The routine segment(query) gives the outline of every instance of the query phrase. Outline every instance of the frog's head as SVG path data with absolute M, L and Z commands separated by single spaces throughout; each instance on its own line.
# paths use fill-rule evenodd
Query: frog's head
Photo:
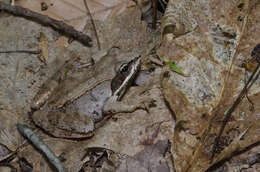
M 123 96 L 127 90 L 131 85 L 136 77 L 141 67 L 141 56 L 137 56 L 130 61 L 129 62 L 121 63 L 120 66 L 117 67 L 116 72 L 116 76 L 112 79 L 111 84 L 112 96 L 113 96 L 115 100 L 120 101 Z

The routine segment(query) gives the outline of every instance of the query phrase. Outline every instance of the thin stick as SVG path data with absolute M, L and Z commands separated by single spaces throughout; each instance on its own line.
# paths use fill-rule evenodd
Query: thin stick
M 250 105 L 249 109 L 253 111 L 254 109 L 254 104 L 250 99 L 248 95 L 248 90 L 245 95 L 247 100 L 248 100 L 248 101 Z M 246 83 L 247 77 L 247 71 L 245 71 L 245 76 L 244 83 Z
M 14 15 L 21 16 L 29 19 L 38 22 L 43 25 L 49 26 L 61 33 L 73 38 L 74 39 L 79 41 L 85 45 L 89 47 L 93 46 L 92 45 L 92 41 L 91 38 L 87 35 L 74 29 L 74 28 L 61 21 L 59 21 L 49 17 L 50 16 L 40 14 L 32 11 L 28 9 L 18 6 L 12 6 L 8 4 L 1 2 L 0 3 L 0 10 L 10 13 Z
M 44 154 L 52 165 L 60 172 L 67 172 L 67 170 L 63 165 L 61 162 L 55 155 L 48 147 L 44 142 L 40 140 L 38 136 L 33 132 L 31 128 L 30 128 L 26 125 L 23 123 L 18 123 L 17 126 L 18 129 L 21 134 L 29 140 L 30 140 L 32 144 Z
M 158 2 L 158 0 L 153 0 L 153 15 L 152 28 L 155 29 L 156 29 L 157 17 Z
M 91 14 L 87 4 L 86 0 L 83 0 L 86 10 L 87 16 L 89 15 L 91 22 L 91 23 L 93 27 L 94 32 L 97 42 L 98 50 L 101 50 L 100 42 L 99 39 L 95 25 L 94 21 Z
M 243 21 L 241 33 L 239 37 L 238 38 L 237 42 L 237 46 L 236 46 L 232 55 L 231 58 L 232 59 L 230 64 L 229 65 L 228 70 L 228 74 L 225 76 L 224 81 L 223 87 L 222 87 L 216 103 L 215 107 L 218 107 L 220 103 L 222 96 L 226 87 L 226 81 L 228 81 L 231 74 L 231 70 L 233 66 L 233 64 L 237 56 L 236 56 L 238 48 L 239 48 L 240 42 L 243 35 L 248 21 L 248 17 L 250 13 L 249 3 L 247 4 L 248 8 L 248 9 Z M 219 134 L 215 140 L 214 147 L 213 145 L 213 150 L 211 158 L 210 162 L 211 161 L 212 163 L 214 156 L 215 152 L 215 148 L 216 150 L 218 144 L 218 140 L 222 133 L 220 133 Z M 223 131 L 226 124 L 223 123 L 221 127 L 221 128 L 223 127 Z M 230 111 L 232 113 L 231 109 L 230 108 L 227 115 L 228 115 Z M 220 132 L 221 132 L 222 129 L 220 129 Z M 226 115 L 225 120 L 227 117 Z M 245 85 L 244 89 L 246 87 Z M 247 91 L 247 90 L 248 89 L 244 90 Z M 243 89 L 241 92 L 242 93 Z
M 0 55 L 2 53 L 24 53 L 35 54 L 39 54 L 42 52 L 39 50 L 8 50 L 6 51 L 0 51 Z
M 231 115 L 235 109 L 239 104 L 245 96 L 245 95 L 247 92 L 247 91 L 253 84 L 259 76 L 259 72 L 257 75 L 258 70 L 260 67 L 260 62 L 254 71 L 251 75 L 249 79 L 243 89 L 240 93 L 236 100 L 233 104 L 231 108 L 229 110 L 225 117 L 218 134 L 215 140 L 212 153 L 211 160 L 212 162 L 215 154 L 215 152 L 219 143 L 220 138 L 224 130 L 226 125 L 230 119 L 231 117 Z M 256 73 L 256 77 L 254 79 L 254 77 Z
M 237 44 L 231 57 L 231 62 L 228 67 L 228 72 L 224 79 L 224 83 L 226 83 L 227 80 L 228 82 L 231 74 L 231 70 L 233 66 L 234 62 L 235 61 L 237 56 L 235 55 L 239 52 L 237 51 L 240 45 L 240 42 L 242 38 L 247 25 L 248 19 L 248 17 L 250 13 L 250 9 L 249 6 L 246 14 L 243 21 L 242 25 L 242 29 L 238 37 Z M 221 102 L 221 99 L 224 92 L 225 87 L 226 89 L 226 84 L 224 84 L 223 85 L 221 89 L 220 93 L 216 102 L 216 105 L 213 107 L 218 107 Z M 248 1 L 247 5 L 248 7 L 249 5 L 250 1 L 249 3 Z

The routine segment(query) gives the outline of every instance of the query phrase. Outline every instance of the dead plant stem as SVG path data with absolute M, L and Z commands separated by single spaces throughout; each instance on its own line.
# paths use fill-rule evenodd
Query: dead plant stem
M 83 0 L 86 10 L 87 16 L 89 15 L 91 22 L 94 32 L 97 42 L 98 50 L 101 50 L 100 42 L 99 39 L 96 28 L 93 18 L 88 7 L 86 0 Z

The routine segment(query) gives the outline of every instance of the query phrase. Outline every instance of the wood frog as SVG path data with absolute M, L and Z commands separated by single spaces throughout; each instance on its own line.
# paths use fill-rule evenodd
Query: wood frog
M 111 48 L 106 55 L 99 60 L 96 64 L 86 69 L 75 69 L 75 60 L 70 60 L 63 65 L 62 69 L 55 73 L 41 88 L 39 92 L 34 98 L 31 106 L 33 111 L 32 114 L 32 119 L 35 124 L 54 137 L 67 138 L 86 138 L 92 136 L 95 129 L 103 124 L 105 120 L 113 114 L 121 112 L 132 112 L 139 108 L 144 109 L 144 104 L 140 102 L 130 105 L 121 100 L 123 96 L 136 77 L 141 65 L 141 57 L 134 53 L 121 54 L 117 48 Z M 88 101 L 85 105 L 81 103 L 82 98 L 88 100 L 93 99 L 95 101 Z

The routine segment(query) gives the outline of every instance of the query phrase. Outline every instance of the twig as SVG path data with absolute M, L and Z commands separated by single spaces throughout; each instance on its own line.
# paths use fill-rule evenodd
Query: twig
M 2 53 L 22 53 L 35 54 L 39 54 L 42 52 L 39 50 L 9 50 L 7 51 L 0 51 L 0 55 Z
M 18 123 L 17 126 L 18 129 L 21 134 L 25 137 L 32 142 L 32 144 L 44 154 L 52 165 L 60 172 L 67 172 L 67 171 L 66 167 L 65 169 L 61 162 L 55 155 L 48 147 L 44 142 L 40 140 L 38 136 L 33 132 L 31 128 L 30 128 L 26 125 L 22 123 Z
M 251 128 L 251 126 L 250 126 L 244 130 L 244 131 L 235 139 L 239 141 L 240 140 L 244 137 L 247 132 L 248 132 L 249 128 Z
M 248 90 L 245 95 L 247 100 L 248 100 L 248 101 L 250 105 L 249 109 L 252 111 L 254 111 L 254 104 L 250 99 L 248 95 Z M 247 77 L 247 71 L 245 71 L 245 78 L 244 83 L 246 83 Z
M 156 29 L 157 17 L 158 2 L 158 0 L 153 0 L 153 15 L 152 28 L 155 29 Z
M 91 38 L 87 35 L 74 29 L 74 28 L 61 21 L 59 21 L 49 17 L 50 16 L 40 14 L 32 11 L 28 9 L 18 6 L 12 6 L 8 4 L 1 2 L 0 3 L 0 10 L 10 13 L 14 15 L 21 16 L 28 19 L 36 21 L 42 24 L 42 25 L 46 25 L 51 27 L 59 32 L 79 41 L 85 45 L 90 47 L 92 46 L 92 42 Z
M 87 15 L 89 15 L 91 22 L 91 23 L 93 27 L 94 32 L 97 42 L 98 50 L 101 50 L 100 42 L 99 39 L 95 25 L 94 21 L 91 14 L 87 4 L 86 0 L 83 0 L 86 10 Z
M 247 24 L 248 20 L 248 15 L 249 17 L 250 11 L 251 11 L 249 7 L 248 7 L 246 14 L 243 20 L 242 27 L 242 29 L 238 37 L 236 47 L 235 47 L 232 55 L 231 56 L 231 61 L 228 67 L 228 72 L 224 79 L 224 83 L 229 80 L 231 74 L 231 70 L 233 66 L 234 62 L 235 61 L 237 56 L 235 55 L 239 52 L 237 51 L 240 45 L 241 40 L 244 34 Z M 217 99 L 215 107 L 218 107 L 221 102 L 221 99 L 223 95 L 224 91 L 225 87 L 226 89 L 226 84 L 224 84 L 221 89 L 220 93 Z M 248 6 L 249 6 L 250 2 L 250 1 L 245 5 Z
M 232 106 L 229 110 L 225 117 L 221 127 L 219 133 L 216 138 L 213 146 L 213 150 L 211 158 L 211 162 L 212 162 L 218 145 L 219 143 L 220 138 L 223 132 L 226 125 L 230 119 L 232 113 L 242 100 L 245 96 L 247 93 L 247 92 L 251 87 L 260 75 L 260 71 L 257 70 L 260 68 L 260 44 L 257 44 L 254 48 L 251 53 L 251 55 L 258 64 L 257 66 L 251 75 L 248 81 L 245 85 L 243 89 L 236 100 Z
M 260 72 L 258 72 L 258 70 L 260 67 L 260 62 L 254 71 L 251 75 L 249 79 L 243 89 L 240 93 L 238 97 L 229 110 L 225 117 L 218 134 L 215 140 L 212 153 L 211 160 L 212 161 L 214 157 L 218 144 L 219 146 L 219 141 L 222 134 L 224 130 L 226 125 L 230 119 L 231 117 L 231 115 L 235 109 L 239 104 L 245 96 L 245 95 L 247 92 L 247 91 L 253 84 L 259 76 Z
M 238 36 L 237 44 L 231 57 L 231 63 L 229 65 L 228 69 L 228 73 L 225 77 L 223 82 L 228 81 L 231 74 L 231 70 L 233 66 L 233 64 L 237 56 L 235 56 L 237 53 L 238 48 L 240 44 L 241 39 L 244 33 L 246 26 L 247 26 L 248 18 L 249 15 L 251 10 L 250 9 L 249 7 L 248 7 L 247 12 L 245 16 L 243 21 L 241 33 L 239 37 Z M 222 130 L 224 130 L 226 123 L 225 120 L 221 127 L 219 134 L 218 135 L 215 140 L 213 147 L 213 151 L 211 156 L 211 160 L 210 161 L 212 162 L 214 157 L 215 151 L 217 147 L 218 143 L 218 141 L 223 131 L 220 131 Z M 218 99 L 215 107 L 219 107 L 217 106 L 219 105 L 226 86 L 225 83 L 221 89 L 220 94 L 218 97 Z M 234 109 L 231 112 L 231 109 L 230 109 L 224 120 L 231 117 L 231 113 L 232 113 Z M 242 93 L 245 88 L 245 94 L 247 91 L 246 85 L 243 90 L 242 90 L 240 94 Z M 250 2 L 246 5 L 249 6 Z M 234 102 L 233 106 L 235 104 Z

